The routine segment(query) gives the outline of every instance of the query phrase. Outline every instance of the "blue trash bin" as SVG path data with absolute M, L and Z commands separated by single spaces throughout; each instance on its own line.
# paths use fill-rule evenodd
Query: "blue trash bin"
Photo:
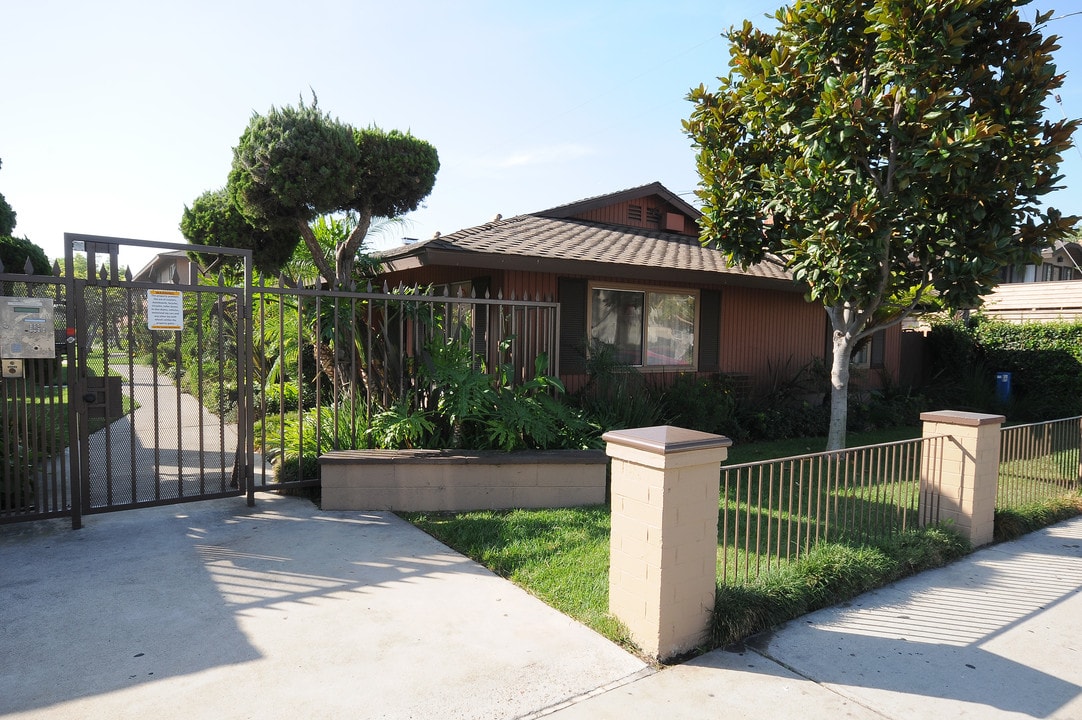
M 996 396 L 998 401 L 1002 403 L 1009 402 L 1011 395 L 1012 373 L 1008 372 L 996 372 Z

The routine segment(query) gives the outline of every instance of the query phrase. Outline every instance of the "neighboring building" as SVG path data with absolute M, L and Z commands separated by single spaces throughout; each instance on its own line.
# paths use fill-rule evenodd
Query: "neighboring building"
M 192 264 L 186 252 L 180 251 L 158 253 L 141 269 L 133 277 L 134 281 L 168 284 L 174 282 L 174 276 L 179 284 L 189 284 L 189 270 Z
M 433 285 L 485 295 L 558 301 L 561 307 L 560 375 L 570 390 L 585 382 L 585 355 L 592 339 L 613 344 L 620 358 L 660 383 L 678 373 L 722 373 L 744 376 L 758 385 L 784 379 L 815 360 L 830 361 L 827 322 L 823 306 L 805 301 L 804 291 L 778 263 L 764 262 L 746 270 L 728 265 L 723 254 L 699 243 L 699 211 L 659 184 L 655 183 L 538 212 L 505 219 L 377 253 L 385 268 L 380 280 L 392 285 Z M 897 381 L 899 375 L 900 327 L 877 334 L 854 364 L 883 370 Z
M 1055 247 L 1042 251 L 1042 263 L 1004 269 L 1003 283 L 985 297 L 982 309 L 983 314 L 996 319 L 1017 322 L 1082 321 L 1082 246 L 1075 242 L 1057 242 Z
M 1005 268 L 1001 276 L 1004 284 L 1039 282 L 1052 282 L 1082 280 L 1082 245 L 1076 242 L 1067 242 L 1057 241 L 1054 247 L 1043 250 L 1041 254 L 1041 263 Z

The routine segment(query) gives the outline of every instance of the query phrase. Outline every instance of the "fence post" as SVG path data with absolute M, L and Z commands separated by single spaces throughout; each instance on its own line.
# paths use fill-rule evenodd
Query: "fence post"
M 1077 453 L 1077 482 L 1074 489 L 1077 490 L 1082 486 L 1082 417 L 1080 417 L 1077 424 L 1078 425 L 1077 430 L 1076 437 L 1078 440 L 1076 447 L 1078 448 Z
M 704 640 L 714 606 L 717 576 L 717 530 L 719 507 L 720 464 L 732 442 L 728 437 L 668 426 L 661 426 L 608 432 L 603 435 L 612 464 L 609 610 L 628 627 L 633 639 L 646 653 L 663 661 L 694 648 Z
M 989 543 L 993 540 L 995 506 L 999 474 L 1001 427 L 1005 416 L 957 411 L 922 412 L 923 438 L 949 436 L 945 442 L 927 445 L 939 449 L 940 456 L 922 464 L 921 481 L 921 500 L 938 502 L 938 520 L 952 522 L 955 528 L 976 547 Z M 921 509 L 922 523 L 931 517 Z

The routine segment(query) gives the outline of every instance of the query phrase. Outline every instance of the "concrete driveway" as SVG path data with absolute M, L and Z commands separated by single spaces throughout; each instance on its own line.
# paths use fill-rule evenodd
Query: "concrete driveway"
M 84 529 L 72 531 L 66 520 L 0 526 L 0 714 L 14 718 L 467 718 L 533 717 L 654 672 L 647 664 L 389 513 L 322 512 L 306 499 L 261 494 L 254 509 L 238 498 L 88 516 Z
M 1082 718 L 1082 517 L 974 553 L 964 559 L 787 623 L 736 648 L 715 651 L 660 672 L 387 512 L 323 512 L 304 499 L 261 495 L 254 509 L 239 498 L 89 516 L 84 530 L 70 531 L 67 520 L 0 526 L 0 715 L 15 718 L 412 718 L 695 719 L 720 717 L 763 720 L 776 718 L 890 720 L 914 718 Z

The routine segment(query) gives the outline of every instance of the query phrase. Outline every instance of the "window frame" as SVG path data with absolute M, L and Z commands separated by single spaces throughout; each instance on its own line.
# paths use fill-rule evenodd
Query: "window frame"
M 586 296 L 586 330 L 590 343 L 594 342 L 593 330 L 594 324 L 594 292 L 600 290 L 608 290 L 630 292 L 639 292 L 643 294 L 642 309 L 642 324 L 641 350 L 638 364 L 629 364 L 640 372 L 648 373 L 663 372 L 698 372 L 700 351 L 702 342 L 701 323 L 702 300 L 700 288 L 618 282 L 596 281 L 591 280 L 587 283 Z M 650 365 L 645 363 L 648 350 L 648 340 L 649 324 L 647 314 L 650 293 L 690 296 L 694 304 L 691 363 L 687 365 Z

